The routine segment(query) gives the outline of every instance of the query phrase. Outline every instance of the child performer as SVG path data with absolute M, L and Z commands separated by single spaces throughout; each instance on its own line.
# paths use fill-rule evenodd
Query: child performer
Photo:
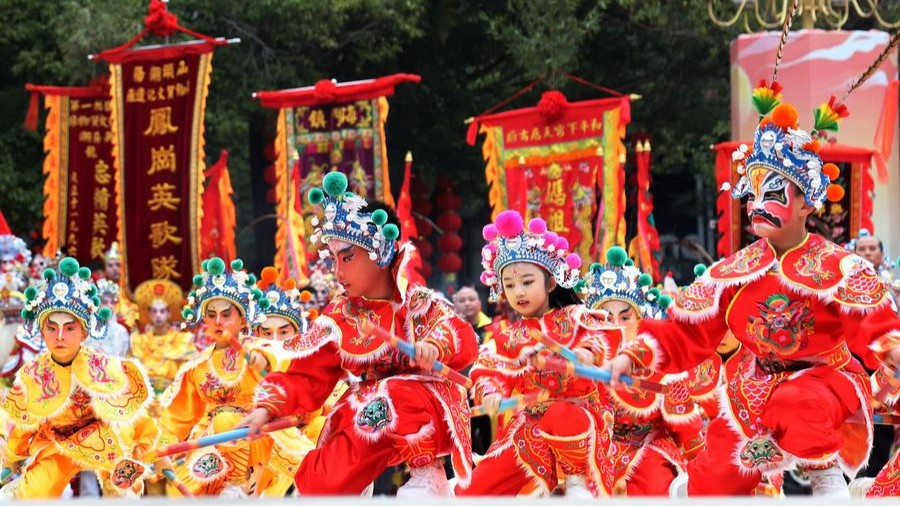
M 534 364 L 534 354 L 554 360 L 549 350 L 540 345 L 536 333 L 574 350 L 580 361 L 586 364 L 601 364 L 614 354 L 621 337 L 620 331 L 611 328 L 599 314 L 586 310 L 572 288 L 579 282 L 581 259 L 575 254 L 566 255 L 567 241 L 546 229 L 546 223 L 540 219 L 530 220 L 527 231 L 518 211 L 504 211 L 497 216 L 496 223 L 485 226 L 484 237 L 489 243 L 482 250 L 484 272 L 481 279 L 491 290 L 491 301 L 502 298 L 522 317 L 485 345 L 471 373 L 474 384 L 474 400 L 496 413 L 500 400 L 515 394 L 533 395 L 546 392 L 546 398 L 530 402 L 512 419 L 502 435 L 496 439 L 476 468 L 470 485 L 459 484 L 456 495 L 549 495 L 559 484 L 559 468 L 565 473 L 566 494 L 579 497 L 610 496 L 614 478 L 614 468 L 610 458 L 613 421 L 613 412 L 608 392 L 587 379 L 581 379 L 566 373 L 539 369 Z
M 369 203 L 347 190 L 347 177 L 335 171 L 323 178 L 324 192 L 316 187 L 308 193 L 310 203 L 324 206 L 324 223 L 316 219 L 313 237 L 327 246 L 319 254 L 333 257 L 336 275 L 346 291 L 330 302 L 306 333 L 284 341 L 284 348 L 296 356 L 285 373 L 268 374 L 257 398 L 257 409 L 243 421 L 254 430 L 273 417 L 317 411 L 348 372 L 364 379 L 352 385 L 329 416 L 315 449 L 306 456 L 295 478 L 300 495 L 360 494 L 389 466 L 407 462 L 412 478 L 398 491 L 398 496 L 449 495 L 449 485 L 439 457 L 451 453 L 454 470 L 461 482 L 467 482 L 471 472 L 471 446 L 469 432 L 469 411 L 464 389 L 428 372 L 436 360 L 457 371 L 471 365 L 477 353 L 477 339 L 470 325 L 454 314 L 451 304 L 424 287 L 409 286 L 407 275 L 408 250 L 396 247 L 399 234 L 396 217 L 386 212 L 382 205 Z M 415 345 L 415 358 L 412 362 L 381 337 L 384 332 Z
M 58 498 L 72 478 L 82 469 L 97 472 L 107 494 L 136 496 L 141 495 L 148 465 L 140 458 L 154 446 L 158 436 L 158 427 L 145 412 L 153 396 L 149 381 L 135 361 L 117 359 L 83 344 L 88 338 L 103 339 L 107 321 L 113 316 L 110 309 L 101 307 L 89 268 L 81 267 L 74 258 L 64 258 L 59 265 L 59 271 L 45 269 L 42 279 L 25 291 L 26 303 L 22 315 L 26 322 L 20 329 L 20 337 L 33 341 L 43 340 L 47 348 L 19 370 L 14 384 L 1 406 L 12 427 L 2 465 L 12 471 L 20 467 L 21 476 L 4 487 L 0 496 L 26 499 Z
M 799 129 L 797 111 L 788 103 L 760 109 L 761 118 L 752 149 L 743 144 L 733 157 L 740 178 L 732 193 L 736 199 L 749 195 L 747 211 L 753 230 L 761 239 L 712 266 L 676 298 L 667 321 L 644 320 L 641 335 L 612 362 L 613 379 L 637 366 L 672 373 L 693 368 L 713 352 L 728 329 L 743 345 L 726 365 L 726 408 L 709 426 L 705 449 L 689 464 L 687 490 L 690 495 L 738 495 L 751 493 L 764 475 L 779 474 L 799 463 L 808 471 L 814 495 L 849 497 L 842 470 L 852 477 L 866 461 L 872 437 L 871 389 L 864 369 L 852 354 L 862 358 L 869 367 L 876 368 L 883 359 L 894 365 L 900 362 L 900 347 L 886 348 L 875 354 L 868 346 L 883 341 L 900 330 L 891 299 L 870 263 L 818 235 L 806 232 L 806 218 L 827 200 L 840 198 L 844 190 L 834 183 L 840 172 L 834 164 L 822 164 L 815 135 Z M 828 103 L 817 111 L 817 129 L 836 128 L 837 114 Z M 754 91 L 755 104 L 772 106 L 781 99 L 776 89 L 761 87 Z
M 702 414 L 699 407 L 700 400 L 714 399 L 721 363 L 716 354 L 688 374 L 676 375 L 649 374 L 650 380 L 668 385 L 668 393 L 661 394 L 630 388 L 622 388 L 611 391 L 616 410 L 613 442 L 618 448 L 614 453 L 616 464 L 616 492 L 634 496 L 667 496 L 670 484 L 678 474 L 686 472 L 686 462 L 702 448 Z M 588 293 L 585 302 L 588 307 L 608 312 L 613 323 L 623 328 L 625 333 L 624 345 L 636 339 L 639 322 L 644 318 L 663 319 L 671 298 L 652 287 L 652 278 L 635 267 L 623 248 L 615 246 L 606 252 L 607 265 L 593 264 L 585 278 Z
M 232 262 L 229 270 L 222 259 L 215 257 L 203 262 L 203 273 L 194 277 L 195 290 L 188 295 L 187 304 L 182 312 L 186 326 L 195 326 L 202 320 L 213 343 L 180 368 L 174 380 L 161 397 L 160 404 L 164 412 L 160 423 L 178 442 L 229 430 L 252 408 L 254 394 L 267 363 L 266 353 L 254 346 L 244 332 L 249 331 L 251 321 L 255 320 L 263 292 L 254 286 L 256 279 L 242 270 L 243 264 L 239 259 Z M 257 495 L 261 492 L 260 477 L 270 463 L 272 439 L 267 436 L 251 442 L 245 440 L 195 451 L 177 471 L 179 479 L 196 495 L 215 495 L 234 496 Z M 178 494 L 170 487 L 169 496 Z

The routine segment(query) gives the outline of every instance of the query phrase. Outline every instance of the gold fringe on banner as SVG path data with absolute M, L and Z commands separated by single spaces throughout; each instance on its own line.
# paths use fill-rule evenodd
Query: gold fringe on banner
M 275 143 L 276 159 L 274 164 L 276 177 L 276 182 L 275 186 L 277 203 L 276 204 L 277 226 L 275 238 L 276 253 L 275 254 L 274 265 L 283 278 L 289 277 L 288 249 L 287 243 L 289 224 L 288 210 L 289 206 L 289 175 L 288 166 L 286 108 L 280 108 L 278 114 Z
M 68 129 L 67 118 L 62 113 L 62 101 L 68 101 L 68 97 L 57 95 L 45 95 L 44 100 L 47 113 L 43 143 L 45 155 L 42 171 L 45 177 L 43 192 L 45 197 L 43 209 L 44 217 L 42 232 L 45 243 L 43 253 L 45 257 L 54 258 L 64 240 L 65 216 L 66 208 L 65 201 L 59 193 L 66 188 L 60 181 L 63 162 L 68 153 L 62 154 L 61 135 L 67 135 Z
M 190 204 L 192 248 L 191 255 L 193 264 L 190 276 L 200 271 L 200 237 L 201 223 L 203 211 L 202 207 L 206 166 L 205 159 L 205 112 L 212 70 L 212 51 L 201 56 L 199 60 L 198 79 L 200 93 L 196 93 L 194 108 L 191 144 L 191 183 L 190 194 L 193 200 Z
M 380 152 L 382 160 L 381 176 L 382 186 L 382 191 L 381 200 L 391 208 L 395 208 L 395 202 L 391 190 L 389 167 L 386 143 L 385 126 L 389 112 L 389 104 L 386 96 L 382 96 L 377 99 L 377 104 L 379 115 L 378 130 L 380 141 Z
M 489 189 L 488 197 L 491 210 L 491 220 L 495 219 L 496 215 L 507 208 L 504 196 L 505 190 L 505 184 L 501 180 L 500 147 L 497 142 L 496 129 L 481 125 L 480 132 L 485 134 L 482 150 L 483 158 L 486 163 L 485 170 L 485 174 Z
M 114 167 L 113 173 L 116 180 L 115 185 L 117 189 L 115 199 L 118 227 L 117 240 L 121 257 L 126 259 L 126 244 L 124 239 L 125 229 L 124 222 L 125 218 L 122 203 L 124 192 L 124 179 L 122 172 L 120 156 L 124 159 L 124 131 L 119 126 L 120 118 L 124 109 L 124 98 L 121 92 L 122 64 L 110 64 L 110 94 L 111 98 L 110 125 L 110 131 L 114 134 L 111 138 Z M 128 293 L 127 281 L 127 262 L 122 260 L 120 270 L 120 290 L 125 290 L 121 293 Z

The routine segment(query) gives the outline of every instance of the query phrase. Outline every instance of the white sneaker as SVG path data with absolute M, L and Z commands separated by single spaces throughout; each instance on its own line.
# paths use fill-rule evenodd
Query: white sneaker
M 565 496 L 569 498 L 582 499 L 594 499 L 593 495 L 587 487 L 586 479 L 584 475 L 567 475 L 565 481 Z
M 226 485 L 219 494 L 219 497 L 234 498 L 240 498 L 249 497 L 245 491 L 242 487 L 235 485 Z
M 361 497 L 370 498 L 373 496 L 374 488 L 374 482 L 372 482 L 362 491 L 360 495 Z
M 449 482 L 440 460 L 435 460 L 433 464 L 425 466 L 410 468 L 410 479 L 401 487 L 397 490 L 397 498 L 403 498 L 440 497 L 450 497 L 450 489 Z
M 675 498 L 688 496 L 688 473 L 681 473 L 674 478 L 669 487 L 669 497 Z
M 851 481 L 849 485 L 849 492 L 851 497 L 856 498 L 864 498 L 875 481 L 875 478 L 868 477 L 864 478 L 858 478 Z
M 844 478 L 842 470 L 839 467 L 835 466 L 830 468 L 822 470 L 807 470 L 810 481 L 813 496 L 832 498 L 851 498 L 850 491 Z

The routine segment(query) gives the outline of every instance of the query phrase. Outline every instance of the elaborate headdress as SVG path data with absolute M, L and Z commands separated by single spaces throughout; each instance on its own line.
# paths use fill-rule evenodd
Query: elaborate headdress
M 108 250 L 104 254 L 103 258 L 105 263 L 111 260 L 120 260 L 121 258 L 119 250 L 119 245 L 117 241 L 113 241 Z
M 546 221 L 539 218 L 531 219 L 526 231 L 523 218 L 518 211 L 508 210 L 498 214 L 494 223 L 486 225 L 483 230 L 483 237 L 488 243 L 482 248 L 482 264 L 484 271 L 481 276 L 481 281 L 490 288 L 490 302 L 496 302 L 500 297 L 503 290 L 501 275 L 503 268 L 515 262 L 527 262 L 543 267 L 551 274 L 559 285 L 565 288 L 573 288 L 579 282 L 581 261 L 576 253 L 566 254 L 569 247 L 568 240 L 547 229 Z
M 112 299 L 118 301 L 120 292 L 120 288 L 117 282 L 105 278 L 103 278 L 96 281 L 97 291 L 101 299 L 106 298 Z
M 59 270 L 47 269 L 43 272 L 41 280 L 24 291 L 26 301 L 22 314 L 25 323 L 20 327 L 18 337 L 32 343 L 40 343 L 40 328 L 46 316 L 54 312 L 62 312 L 69 313 L 83 323 L 90 338 L 105 339 L 107 327 L 106 323 L 112 315 L 110 308 L 100 307 L 101 302 L 95 285 L 91 279 L 91 270 L 86 267 L 80 267 L 76 259 L 67 256 L 59 264 Z
M 203 272 L 194 276 L 193 281 L 196 288 L 187 296 L 187 302 L 182 311 L 182 316 L 185 320 L 182 324 L 183 328 L 196 326 L 200 321 L 208 303 L 213 300 L 222 299 L 232 302 L 238 307 L 248 322 L 254 321 L 258 307 L 258 303 L 263 297 L 262 291 L 255 287 L 256 280 L 255 276 L 243 270 L 243 261 L 239 259 L 232 260 L 229 271 L 223 259 L 216 257 L 212 257 L 201 264 Z
M 31 259 L 31 253 L 23 240 L 15 236 L 6 234 L 0 235 L 0 260 L 5 261 L 12 261 L 27 266 Z
M 296 281 L 292 278 L 288 278 L 280 287 L 277 283 L 278 273 L 274 267 L 265 267 L 260 274 L 260 279 L 257 285 L 263 292 L 264 296 L 259 302 L 259 317 L 252 323 L 257 324 L 263 323 L 268 316 L 276 316 L 284 318 L 293 323 L 297 330 L 302 333 L 306 331 L 309 320 L 314 318 L 315 310 L 307 311 L 304 305 L 311 300 L 312 294 L 306 290 L 302 291 L 297 288 Z
M 633 306 L 640 316 L 658 319 L 664 317 L 666 309 L 672 300 L 669 296 L 663 294 L 656 288 L 652 288 L 653 282 L 650 274 L 643 273 L 636 267 L 623 248 L 614 245 L 606 253 L 607 264 L 593 263 L 585 277 L 585 288 L 586 296 L 585 303 L 589 308 L 596 309 L 604 302 L 611 300 L 620 300 Z
M 371 213 L 360 212 L 367 204 L 365 199 L 354 193 L 347 191 L 348 183 L 346 176 L 339 172 L 332 172 L 323 177 L 323 189 L 313 187 L 308 194 L 308 200 L 313 205 L 323 206 L 324 222 L 320 225 L 318 218 L 314 217 L 312 223 L 315 229 L 309 240 L 314 244 L 320 241 L 325 245 L 332 238 L 361 247 L 369 252 L 369 257 L 381 267 L 389 266 L 397 251 L 396 242 L 400 232 L 396 225 L 387 223 L 388 215 L 384 210 L 377 210 Z M 331 253 L 326 249 L 321 249 L 320 256 L 326 256 Z
M 142 312 L 146 311 L 153 303 L 158 302 L 166 305 L 173 316 L 178 314 L 184 303 L 184 296 L 180 286 L 170 280 L 158 279 L 152 279 L 143 282 L 137 286 L 134 292 L 134 298 L 139 307 Z
M 760 121 L 755 133 L 752 149 L 744 143 L 731 155 L 740 178 L 732 190 L 727 182 L 722 190 L 731 189 L 733 198 L 742 198 L 750 192 L 753 173 L 759 169 L 768 169 L 781 175 L 799 187 L 803 193 L 806 204 L 820 209 L 825 200 L 838 201 L 843 197 L 844 191 L 842 187 L 834 183 L 839 175 L 839 168 L 832 163 L 824 164 L 819 155 L 819 134 L 825 130 L 838 131 L 838 120 L 849 115 L 846 106 L 837 103 L 833 95 L 828 103 L 822 104 L 815 112 L 814 130 L 810 132 L 799 129 L 798 113 L 792 105 L 781 102 L 781 86 L 774 82 L 769 87 L 763 79 L 753 93 L 753 102 L 760 115 Z

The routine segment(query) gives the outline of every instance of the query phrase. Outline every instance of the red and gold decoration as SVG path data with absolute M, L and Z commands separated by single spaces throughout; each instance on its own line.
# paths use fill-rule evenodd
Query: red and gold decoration
M 349 182 L 349 190 L 365 198 L 375 198 L 394 206 L 390 185 L 384 128 L 389 110 L 387 97 L 393 94 L 395 85 L 406 82 L 420 82 L 420 76 L 408 74 L 396 74 L 375 79 L 343 83 L 323 79 L 313 86 L 287 90 L 258 92 L 254 95 L 265 108 L 279 109 L 275 145 L 275 179 L 276 213 L 279 217 L 276 235 L 276 256 L 274 264 L 283 277 L 294 277 L 304 283 L 307 278 L 307 232 L 312 229 L 311 221 L 316 210 L 303 207 L 303 199 L 309 189 L 320 186 L 324 175 L 335 170 L 345 173 Z
M 650 188 L 652 182 L 651 169 L 651 146 L 649 138 L 636 138 L 634 144 L 634 162 L 636 170 L 637 234 L 629 243 L 629 255 L 634 258 L 641 271 L 649 273 L 655 279 L 661 279 L 659 269 L 659 261 L 660 241 L 653 215 L 653 198 Z
M 111 127 L 118 177 L 120 209 L 120 244 L 122 255 L 122 283 L 128 292 L 147 279 L 164 279 L 176 282 L 185 290 L 190 290 L 192 273 L 199 270 L 201 258 L 199 232 L 205 167 L 204 124 L 206 100 L 212 71 L 211 61 L 214 48 L 227 42 L 193 32 L 179 25 L 176 17 L 165 10 L 165 3 L 153 0 L 142 32 L 122 46 L 102 52 L 99 57 L 110 64 L 112 106 Z M 147 34 L 169 36 L 177 30 L 198 38 L 191 42 L 147 48 L 131 48 Z
M 203 196 L 201 251 L 201 258 L 221 257 L 228 263 L 237 258 L 235 239 L 236 213 L 232 198 L 233 190 L 227 165 L 228 151 L 223 149 L 217 162 L 206 171 L 207 184 Z
M 873 220 L 874 180 L 872 172 L 872 159 L 876 152 L 871 149 L 834 143 L 821 145 L 818 154 L 825 164 L 835 164 L 840 168 L 836 183 L 845 190 L 839 199 L 827 202 L 810 216 L 808 228 L 838 244 L 844 244 L 857 237 L 861 229 L 873 230 Z M 716 202 L 719 238 L 717 250 L 719 256 L 728 256 L 757 240 L 751 230 L 744 208 L 745 202 L 739 199 L 733 199 L 729 191 L 719 192 Z M 713 146 L 717 153 L 715 174 L 717 188 L 721 188 L 724 183 L 735 184 L 739 177 L 733 166 L 732 153 L 745 143 L 752 146 L 752 142 L 730 141 Z
M 37 98 L 42 94 L 46 111 L 43 172 L 45 176 L 43 236 L 45 240 L 44 256 L 55 257 L 59 249 L 65 245 L 68 254 L 85 264 L 102 259 L 110 244 L 118 238 L 118 198 L 112 134 L 110 126 L 110 94 L 108 81 L 101 77 L 86 87 L 64 87 L 27 85 L 26 89 L 32 93 L 34 111 L 29 112 L 29 120 L 37 121 Z
M 494 217 L 503 210 L 514 208 L 528 218 L 540 217 L 546 220 L 549 228 L 559 232 L 583 258 L 589 258 L 613 245 L 625 245 L 625 221 L 624 166 L 626 149 L 623 141 L 626 127 L 630 120 L 630 98 L 626 96 L 570 103 L 559 91 L 546 91 L 536 106 L 475 117 L 469 129 L 468 142 L 473 145 L 478 133 L 484 133 L 483 153 L 486 161 L 486 177 L 490 187 L 489 200 Z

